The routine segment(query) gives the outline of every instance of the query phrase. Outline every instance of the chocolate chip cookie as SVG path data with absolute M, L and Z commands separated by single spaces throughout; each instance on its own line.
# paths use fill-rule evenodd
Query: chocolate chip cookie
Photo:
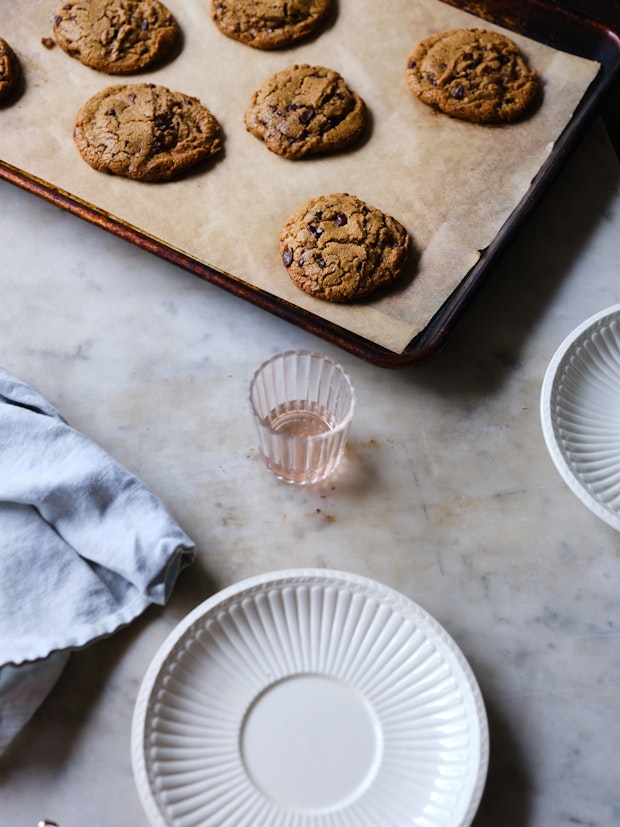
M 84 160 L 97 170 L 142 181 L 166 181 L 176 177 L 222 150 L 219 123 L 213 114 L 196 98 L 149 83 L 112 86 L 98 92 L 81 107 L 77 115 L 74 128 L 74 140 Z
M 369 295 L 379 288 L 395 282 L 402 273 L 408 256 L 410 241 L 408 232 L 397 220 L 354 196 L 344 193 L 338 193 L 313 198 L 291 215 L 283 225 L 280 235 L 280 250 L 283 263 L 294 283 L 308 294 L 332 302 L 351 302 Z
M 4 39 L 0 38 L 0 99 L 8 96 L 16 87 L 21 73 L 18 59 L 10 45 Z
M 288 47 L 314 33 L 325 20 L 331 8 L 331 0 L 212 0 L 211 9 L 211 16 L 218 29 L 229 37 L 258 49 L 269 50 Z
M 539 95 L 540 85 L 536 71 L 528 66 L 518 46 L 507 37 L 499 33 L 478 29 L 459 29 L 432 35 L 419 42 L 410 55 L 406 70 L 406 79 L 413 92 L 424 102 L 451 116 L 480 124 L 495 124 L 513 122 L 528 110 Z
M 169 10 L 157 0 L 70 0 L 61 6 L 54 17 L 53 30 L 57 43 L 66 53 L 92 68 L 111 75 L 138 72 L 160 61 L 170 52 L 178 37 L 178 24 Z
M 304 64 L 291 66 L 273 75 L 256 90 L 245 114 L 246 129 L 263 141 L 272 152 L 290 159 L 299 159 L 307 156 L 332 152 L 349 146 L 359 137 L 365 127 L 366 107 L 361 97 L 347 87 L 344 80 L 336 71 L 323 67 Z

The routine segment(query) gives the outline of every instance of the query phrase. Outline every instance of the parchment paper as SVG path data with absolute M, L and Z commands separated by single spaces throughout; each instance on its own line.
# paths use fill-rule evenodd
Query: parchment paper
M 566 54 L 508 32 L 539 72 L 544 85 L 543 105 L 527 120 L 499 128 L 474 125 L 440 116 L 415 98 L 403 77 L 408 55 L 416 42 L 431 33 L 459 27 L 498 28 L 436 0 L 340 0 L 331 25 L 312 41 L 284 51 L 261 52 L 223 36 L 209 19 L 210 0 L 167 0 L 183 31 L 183 42 L 175 57 L 153 71 L 118 78 L 85 67 L 58 48 L 46 49 L 40 39 L 51 36 L 51 22 L 58 3 L 36 0 L 27 3 L 5 3 L 0 17 L 1 35 L 13 46 L 25 71 L 25 89 L 18 101 L 0 107 L 0 159 L 84 201 L 211 266 L 306 309 L 396 353 L 401 353 L 458 285 L 519 203 L 600 67 L 597 63 Z M 217 162 L 180 181 L 149 185 L 97 172 L 83 162 L 71 138 L 76 111 L 87 98 L 109 84 L 141 81 L 154 82 L 199 98 L 222 123 L 226 149 Z M 418 255 L 397 290 L 359 305 L 335 305 L 307 296 L 291 282 L 279 257 L 278 234 L 286 217 L 312 196 L 341 191 L 352 193 L 399 219 L 411 233 Z M 270 74 L 294 63 L 321 65 L 337 70 L 366 101 L 372 121 L 367 140 L 348 152 L 311 160 L 289 161 L 272 153 L 244 128 L 243 115 L 255 88 Z

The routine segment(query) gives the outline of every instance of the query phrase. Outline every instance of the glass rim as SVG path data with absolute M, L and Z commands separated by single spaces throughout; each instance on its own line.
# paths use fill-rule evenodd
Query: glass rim
M 299 439 L 299 436 L 275 431 L 263 418 L 256 409 L 253 398 L 253 390 L 259 376 L 267 366 L 278 360 L 293 356 L 309 356 L 328 363 L 342 375 L 348 387 L 351 397 L 346 416 L 336 425 L 325 433 L 310 435 L 304 438 L 311 442 L 323 440 L 330 435 L 336 434 L 348 428 L 352 420 L 356 404 L 356 398 L 355 389 L 350 377 L 342 365 L 332 357 L 309 349 L 292 350 L 292 349 L 275 354 L 261 363 L 255 370 L 250 383 L 248 397 L 249 405 L 257 426 L 271 434 L 277 433 L 278 437 L 286 441 Z

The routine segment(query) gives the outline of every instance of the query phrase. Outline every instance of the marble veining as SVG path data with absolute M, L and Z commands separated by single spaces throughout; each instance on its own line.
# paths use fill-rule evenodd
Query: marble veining
M 619 302 L 620 166 L 601 124 L 597 123 L 512 246 L 440 355 L 424 367 L 393 371 L 376 368 L 7 184 L 0 181 L 0 349 L 2 365 L 36 387 L 73 423 L 151 486 L 198 545 L 198 562 L 181 576 L 168 607 L 152 611 L 121 632 L 74 655 L 47 701 L 0 762 L 0 825 L 31 827 L 45 817 L 65 826 L 147 827 L 130 772 L 129 727 L 140 680 L 159 645 L 179 620 L 215 590 L 257 573 L 300 566 L 325 567 L 363 574 L 401 590 L 433 615 L 459 644 L 477 676 L 487 708 L 491 740 L 489 777 L 475 827 L 541 827 L 620 824 L 617 746 L 620 736 L 620 543 L 617 533 L 589 512 L 566 487 L 546 453 L 537 406 L 545 368 L 563 338 L 591 314 Z M 290 487 L 269 476 L 259 460 L 246 396 L 255 366 L 278 350 L 316 348 L 341 360 L 354 382 L 358 401 L 344 464 L 333 478 L 311 490 Z

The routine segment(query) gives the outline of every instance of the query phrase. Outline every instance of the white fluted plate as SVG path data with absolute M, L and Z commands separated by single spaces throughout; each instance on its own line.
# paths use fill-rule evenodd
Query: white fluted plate
M 620 305 L 615 305 L 589 318 L 572 332 L 559 347 L 547 368 L 541 392 L 541 421 L 546 444 L 557 469 L 573 493 L 598 517 L 620 531 Z
M 315 569 L 296 569 L 258 576 L 223 590 L 196 608 L 171 633 L 150 665 L 137 697 L 132 730 L 132 758 L 137 790 L 153 827 L 463 827 L 470 824 L 478 807 L 486 777 L 489 747 L 487 722 L 479 687 L 462 653 L 441 626 L 420 607 L 397 592 L 371 580 L 346 573 Z

